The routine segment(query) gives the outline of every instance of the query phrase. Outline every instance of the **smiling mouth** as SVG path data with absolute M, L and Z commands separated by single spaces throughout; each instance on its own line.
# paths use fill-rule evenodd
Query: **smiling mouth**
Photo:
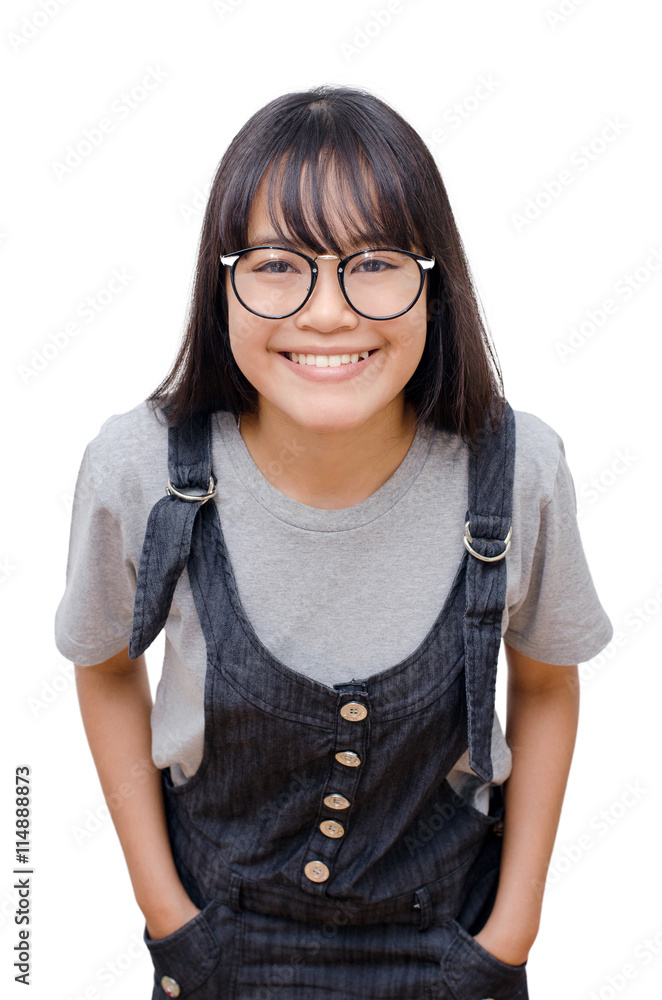
M 324 355 L 316 354 L 298 354 L 294 352 L 280 352 L 290 361 L 297 364 L 319 367 L 338 367 L 350 364 L 355 364 L 362 360 L 366 359 L 378 349 L 360 352 L 349 354 Z

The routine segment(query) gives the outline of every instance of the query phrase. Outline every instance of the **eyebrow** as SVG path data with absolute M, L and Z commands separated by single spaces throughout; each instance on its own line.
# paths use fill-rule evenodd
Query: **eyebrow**
M 284 245 L 289 247 L 296 248 L 299 244 L 291 240 L 286 240 L 283 242 L 275 233 L 267 233 L 256 236 L 254 241 L 249 244 L 251 246 L 257 246 L 274 244 L 278 246 Z
M 273 245 L 308 253 L 312 253 L 312 248 L 301 245 L 298 241 L 290 239 L 283 240 L 274 233 L 267 233 L 256 236 L 254 241 L 249 244 L 251 246 Z
M 274 243 L 280 244 L 280 238 L 276 234 L 272 233 L 267 233 L 256 236 L 254 242 L 251 243 L 251 245 L 258 246 L 263 244 L 267 244 Z M 290 240 L 285 242 L 291 242 Z

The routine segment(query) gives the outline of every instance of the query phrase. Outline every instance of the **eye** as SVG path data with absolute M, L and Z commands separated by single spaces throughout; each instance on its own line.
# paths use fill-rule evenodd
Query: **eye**
M 348 270 L 349 275 L 366 276 L 386 276 L 407 267 L 410 262 L 409 258 L 397 252 L 391 251 L 375 251 L 367 253 L 363 253 L 351 261 Z
M 271 260 L 255 269 L 258 273 L 279 274 L 283 274 L 288 273 L 289 268 L 293 273 L 297 270 L 290 261 L 282 260 Z
M 364 270 L 365 273 L 379 273 L 384 270 L 390 269 L 394 269 L 394 265 L 390 264 L 385 261 L 372 258 L 368 258 L 358 263 L 353 269 L 353 271 Z

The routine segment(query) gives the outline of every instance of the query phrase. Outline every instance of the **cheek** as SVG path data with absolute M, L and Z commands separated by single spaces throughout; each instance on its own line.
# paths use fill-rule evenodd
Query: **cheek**
M 408 356 L 420 356 L 424 348 L 427 330 L 426 312 L 425 307 L 421 310 L 416 307 L 400 319 L 400 324 L 393 334 L 392 340 L 399 351 Z
M 228 329 L 230 344 L 233 354 L 237 360 L 245 354 L 248 346 L 255 337 L 256 330 L 254 321 L 258 319 L 241 305 L 234 294 L 228 273 L 226 280 L 227 313 L 228 317 Z
M 259 356 L 258 348 L 264 348 L 272 329 L 264 324 L 269 322 L 261 319 L 242 307 L 236 300 L 228 302 L 228 329 L 231 349 L 236 360 L 244 359 L 249 360 L 252 356 L 256 361 Z

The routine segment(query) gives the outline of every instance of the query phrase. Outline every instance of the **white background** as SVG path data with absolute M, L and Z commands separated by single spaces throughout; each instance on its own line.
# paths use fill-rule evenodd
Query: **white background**
M 561 433 L 577 490 L 583 541 L 598 592 L 620 638 L 583 670 L 581 725 L 539 935 L 528 962 L 532 1000 L 651 1000 L 662 978 L 662 918 L 660 910 L 659 655 L 662 570 L 659 559 L 659 315 L 662 220 L 660 215 L 659 44 L 651 4 L 640 0 L 515 0 L 511 3 L 404 0 L 387 25 L 373 19 L 387 2 L 196 2 L 101 0 L 39 3 L 5 2 L 0 17 L 4 139 L 0 253 L 3 281 L 3 531 L 0 546 L 4 663 L 0 909 L 0 978 L 5 996 L 27 995 L 13 983 L 12 790 L 16 765 L 31 765 L 34 801 L 33 998 L 143 1000 L 150 995 L 151 963 L 141 941 L 143 925 L 110 821 L 94 817 L 103 800 L 78 713 L 72 669 L 53 647 L 53 615 L 63 591 L 72 493 L 83 449 L 107 417 L 137 405 L 169 368 L 183 330 L 206 191 L 219 159 L 236 131 L 255 110 L 282 93 L 323 83 L 364 85 L 405 116 L 432 148 L 444 178 L 504 373 L 506 393 L 513 407 L 534 412 Z M 111 116 L 113 131 L 60 178 L 55 165 L 103 118 Z M 80 318 L 79 303 L 102 292 L 116 268 L 132 278 L 91 323 Z M 151 70 L 164 77 L 152 91 L 134 91 L 136 108 L 113 112 Z M 147 656 L 153 681 L 158 681 L 162 645 L 158 641 Z M 79 332 L 54 350 L 52 338 L 74 320 Z M 615 303 L 610 316 L 598 314 L 609 297 Z M 500 672 L 500 714 L 504 718 L 503 668 Z M 552 184 L 564 169 L 570 184 Z

